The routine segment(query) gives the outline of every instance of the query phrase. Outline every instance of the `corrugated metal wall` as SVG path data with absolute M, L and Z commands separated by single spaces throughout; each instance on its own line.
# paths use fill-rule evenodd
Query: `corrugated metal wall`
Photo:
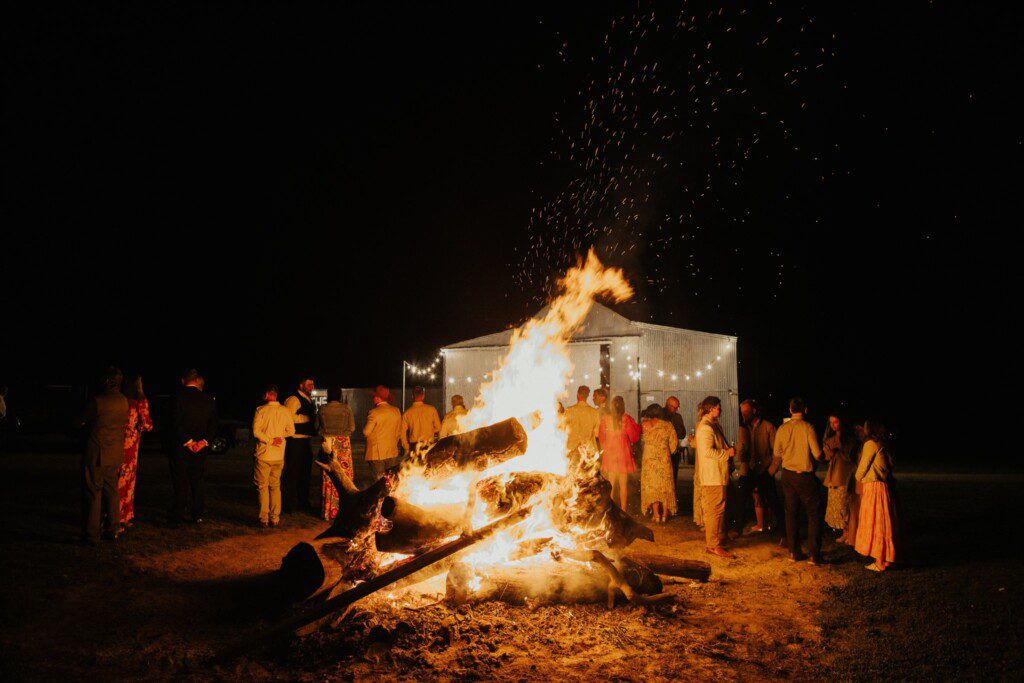
M 688 428 L 694 427 L 697 404 L 708 394 L 719 396 L 723 403 L 722 424 L 728 438 L 734 442 L 738 429 L 738 386 L 735 338 L 718 335 L 634 323 L 639 336 L 570 343 L 570 356 L 575 369 L 564 405 L 574 403 L 573 388 L 581 383 L 596 389 L 600 380 L 600 350 L 602 343 L 610 346 L 610 382 L 612 395 L 623 395 L 627 410 L 635 419 L 639 410 L 653 402 L 661 404 L 672 394 L 680 400 L 680 411 Z M 445 353 L 445 406 L 454 393 L 462 394 L 470 407 L 478 394 L 481 381 L 487 381 L 507 349 L 503 348 L 447 349 Z M 633 375 L 639 369 L 640 373 L 638 393 L 638 381 Z

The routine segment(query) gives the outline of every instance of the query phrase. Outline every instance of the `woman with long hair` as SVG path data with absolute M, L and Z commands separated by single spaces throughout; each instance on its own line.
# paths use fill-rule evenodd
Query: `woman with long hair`
M 892 480 L 893 461 L 889 450 L 884 426 L 876 420 L 870 419 L 863 424 L 865 439 L 855 477 L 863 486 L 855 544 L 856 553 L 874 558 L 873 563 L 865 568 L 874 571 L 885 571 L 895 562 L 899 543 L 895 501 L 889 486 Z
M 342 392 L 340 387 L 334 385 L 328 389 L 327 402 L 318 412 L 320 426 L 319 430 L 323 440 L 321 459 L 328 463 L 336 459 L 342 470 L 350 479 L 354 478 L 350 436 L 354 430 L 355 424 L 351 409 L 347 404 L 341 402 Z M 332 521 L 338 513 L 338 493 L 325 469 L 322 473 L 322 515 L 325 520 Z
M 632 453 L 632 447 L 639 439 L 640 429 L 636 422 L 626 413 L 624 399 L 620 396 L 614 396 L 611 410 L 602 417 L 599 427 L 598 439 L 602 449 L 601 462 L 601 471 L 610 480 L 612 487 L 612 498 L 622 509 L 626 510 L 628 491 L 628 475 L 636 470 L 635 462 Z
M 663 524 L 669 515 L 676 515 L 677 509 L 671 454 L 678 444 L 678 438 L 672 424 L 667 421 L 665 412 L 659 404 L 652 404 L 643 411 L 641 425 L 643 441 L 643 449 L 641 473 L 641 509 L 644 514 L 650 514 L 655 521 Z
M 845 531 L 849 523 L 851 507 L 853 475 L 856 469 L 855 452 L 857 441 L 852 429 L 845 425 L 841 417 L 837 413 L 833 412 L 828 415 L 828 424 L 824 433 L 822 443 L 825 459 L 828 463 L 824 484 L 828 492 L 825 521 L 831 528 L 841 533 L 836 542 L 844 543 Z
M 152 431 L 153 427 L 148 402 L 143 390 L 142 377 L 136 374 L 127 384 L 125 393 L 129 403 L 129 416 L 124 438 L 124 461 L 120 469 L 118 478 L 120 530 L 124 531 L 132 526 L 134 518 L 134 499 L 138 465 L 138 455 L 141 444 L 141 433 Z

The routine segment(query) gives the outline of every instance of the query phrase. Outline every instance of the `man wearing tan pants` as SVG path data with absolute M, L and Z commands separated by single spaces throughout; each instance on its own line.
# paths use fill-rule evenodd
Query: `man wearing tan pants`
M 259 527 L 264 528 L 276 526 L 279 520 L 281 509 L 281 494 L 280 485 L 282 470 L 284 465 L 285 439 L 295 434 L 294 415 L 290 410 L 277 401 L 278 393 L 277 385 L 269 385 L 264 392 L 265 404 L 256 409 L 252 428 L 253 436 L 257 441 L 254 466 L 254 482 L 258 490 L 259 498 Z
M 716 396 L 707 396 L 698 407 L 698 422 L 695 432 L 698 471 L 701 483 L 701 496 L 706 539 L 706 553 L 732 559 L 735 556 L 724 549 L 725 533 L 725 510 L 726 492 L 729 476 L 729 460 L 734 454 L 734 449 L 728 446 L 718 420 L 721 413 L 721 402 Z

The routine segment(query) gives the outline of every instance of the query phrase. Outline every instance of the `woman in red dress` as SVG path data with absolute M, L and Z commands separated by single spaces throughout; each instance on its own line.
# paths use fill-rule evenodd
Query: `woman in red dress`
M 624 401 L 621 396 L 615 396 L 612 402 L 612 410 L 603 416 L 599 426 L 598 439 L 602 449 L 601 462 L 601 471 L 610 480 L 612 487 L 612 498 L 625 511 L 627 502 L 628 475 L 636 470 L 635 462 L 632 453 L 632 447 L 640 438 L 640 429 L 636 422 L 626 413 Z
M 125 434 L 124 449 L 124 462 L 119 472 L 120 524 L 121 532 L 131 526 L 134 518 L 134 498 L 138 461 L 138 455 L 141 442 L 141 433 L 153 430 L 148 401 L 144 395 L 141 376 L 137 376 L 128 384 L 126 393 L 129 401 L 129 417 Z

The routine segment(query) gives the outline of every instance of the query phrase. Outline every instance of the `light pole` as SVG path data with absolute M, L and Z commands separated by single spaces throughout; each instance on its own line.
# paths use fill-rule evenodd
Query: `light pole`
M 409 365 L 408 361 L 403 360 L 402 371 L 402 410 L 404 414 L 406 406 L 406 376 L 407 368 Z

